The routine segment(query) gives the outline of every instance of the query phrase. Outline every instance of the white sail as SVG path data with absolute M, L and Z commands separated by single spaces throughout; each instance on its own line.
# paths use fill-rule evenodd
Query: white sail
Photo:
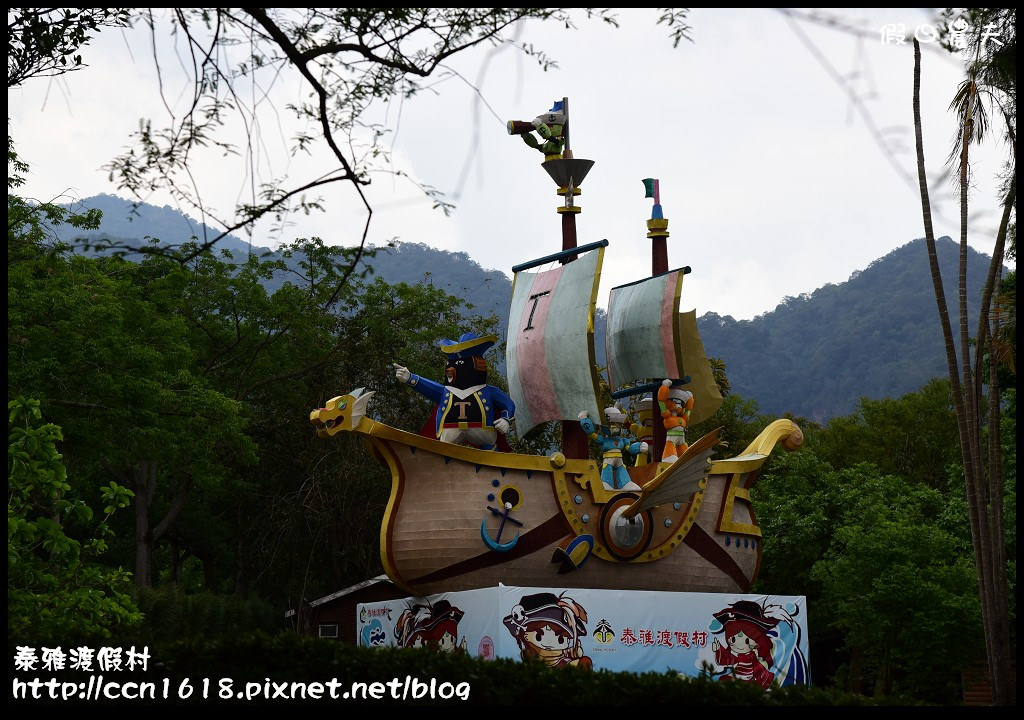
M 609 297 L 606 336 L 606 352 L 610 388 L 615 390 L 627 384 L 646 380 L 684 377 L 683 354 L 677 319 L 684 268 L 633 283 L 613 288 Z
M 573 261 L 541 272 L 515 271 L 506 348 L 506 365 L 509 393 L 516 405 L 515 421 L 517 434 L 522 437 L 538 424 L 553 420 L 575 420 L 584 409 L 594 418 L 600 418 L 598 377 L 595 370 L 594 335 L 594 314 L 604 250 L 603 246 L 584 251 Z

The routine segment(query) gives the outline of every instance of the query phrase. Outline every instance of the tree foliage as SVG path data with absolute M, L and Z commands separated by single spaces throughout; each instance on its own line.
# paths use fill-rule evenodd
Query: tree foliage
M 84 67 L 80 49 L 102 27 L 125 27 L 130 19 L 130 10 L 125 8 L 12 8 L 8 12 L 8 89 L 20 85 L 30 78 L 53 77 Z
M 142 618 L 132 599 L 130 573 L 120 567 L 110 567 L 99 562 L 113 533 L 108 522 L 116 511 L 128 506 L 133 493 L 111 481 L 96 493 L 103 509 L 99 519 L 77 484 L 72 486 L 56 444 L 64 439 L 60 427 L 43 421 L 39 400 L 18 397 L 9 401 L 8 502 L 8 632 L 16 631 L 20 640 L 59 641 L 88 638 L 110 638 L 114 629 L 139 622 Z
M 936 378 L 919 391 L 906 394 L 898 398 L 889 397 L 880 399 L 861 398 L 854 414 L 832 418 L 820 431 L 809 434 L 807 446 L 834 467 L 842 468 L 866 461 L 873 463 L 881 472 L 901 477 L 912 483 L 945 490 L 949 481 L 949 466 L 960 463 L 956 429 L 948 380 Z
M 813 656 L 819 655 L 816 674 L 828 666 L 830 677 L 816 676 L 816 682 L 831 681 L 855 692 L 905 693 L 943 703 L 959 702 L 959 669 L 973 665 L 984 647 L 976 573 L 969 559 L 972 542 L 971 522 L 952 414 L 949 381 L 937 378 L 919 392 L 880 401 L 862 399 L 857 414 L 835 418 L 823 428 L 802 424 L 806 440 L 800 452 L 772 456 L 751 494 L 764 536 L 763 559 L 755 591 L 807 595 Z M 1015 518 L 1015 393 L 1010 391 L 1003 420 L 1004 510 L 1008 519 Z M 1009 524 L 1005 544 L 1012 599 L 1015 595 L 1015 533 Z
M 12 392 L 38 397 L 62 426 L 75 429 L 67 452 L 75 472 L 92 472 L 101 467 L 109 479 L 133 489 L 137 553 L 135 579 L 149 585 L 149 558 L 153 544 L 170 529 L 194 488 L 209 488 L 224 481 L 226 463 L 251 461 L 254 448 L 241 431 L 245 423 L 238 401 L 214 388 L 196 367 L 197 355 L 185 314 L 181 310 L 182 294 L 178 275 L 161 275 L 156 267 L 130 263 L 120 258 L 89 259 L 60 252 L 41 253 L 20 235 L 31 223 L 21 228 L 8 224 L 17 241 L 9 253 L 9 387 Z
M 755 591 L 779 594 L 806 594 L 813 645 L 832 635 L 841 637 L 848 658 L 831 680 L 853 692 L 869 692 L 880 696 L 903 693 L 942 702 L 955 702 L 959 688 L 959 670 L 972 664 L 983 643 L 972 563 L 966 555 L 969 544 L 966 531 L 943 492 L 884 473 L 871 463 L 860 463 L 837 469 L 820 459 L 811 449 L 777 457 L 751 493 L 764 536 L 764 557 Z
M 69 463 L 95 487 L 113 480 L 134 490 L 133 523 L 121 522 L 113 553 L 128 564 L 134 554 L 135 580 L 142 586 L 181 581 L 189 567 L 200 568 L 198 588 L 215 592 L 261 592 L 287 603 L 380 573 L 379 526 L 391 479 L 357 441 L 319 441 L 308 421 L 309 412 L 331 397 L 362 386 L 379 392 L 371 410 L 384 422 L 416 432 L 427 422 L 429 403 L 395 383 L 392 362 L 400 362 L 428 378 L 441 372 L 440 340 L 468 331 L 495 332 L 494 318 L 471 315 L 460 300 L 434 286 L 354 279 L 340 283 L 353 251 L 324 245 L 317 239 L 296 241 L 269 258 L 200 251 L 186 244 L 177 254 L 146 256 L 136 263 L 118 256 L 86 257 L 69 253 L 59 243 L 46 249 L 47 230 L 65 214 L 48 218 L 12 193 L 9 197 L 9 391 L 36 394 L 53 415 L 78 432 L 68 447 Z

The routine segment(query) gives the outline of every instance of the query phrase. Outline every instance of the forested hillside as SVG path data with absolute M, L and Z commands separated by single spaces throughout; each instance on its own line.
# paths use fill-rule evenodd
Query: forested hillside
M 700 318 L 698 324 L 707 353 L 725 361 L 733 392 L 757 400 L 763 413 L 779 414 L 789 412 L 820 422 L 854 411 L 859 397 L 878 399 L 915 392 L 933 378 L 948 374 L 924 239 L 903 245 L 841 284 L 829 284 L 809 294 L 785 299 L 776 309 L 747 322 L 708 313 Z M 936 241 L 947 302 L 956 303 L 958 245 L 946 236 Z M 968 249 L 968 284 L 979 292 L 991 258 Z M 974 293 L 968 299 L 970 332 L 976 332 L 980 298 Z M 949 309 L 955 327 L 958 315 L 955 303 Z
M 844 283 L 826 285 L 810 294 L 786 298 L 774 310 L 747 321 L 708 312 L 697 320 L 707 355 L 723 360 L 734 392 L 757 402 L 762 412 L 779 415 L 788 412 L 820 422 L 854 411 L 859 397 L 879 399 L 917 391 L 932 378 L 946 375 L 945 357 L 924 242 L 917 239 L 878 259 Z M 497 317 L 497 327 L 505 328 L 512 284 L 504 270 L 484 269 L 466 253 L 453 253 L 416 243 L 403 243 L 377 249 L 362 260 L 362 268 L 389 283 L 427 284 L 464 300 L 468 314 Z M 115 240 L 135 244 L 147 236 L 168 244 L 179 244 L 213 231 L 167 206 L 137 205 L 108 194 L 82 200 L 81 206 L 103 210 L 103 217 L 99 230 L 86 232 L 64 226 L 57 236 L 66 241 L 79 238 Z M 946 236 L 936 243 L 948 300 L 956 302 L 958 245 Z M 217 247 L 231 250 L 237 259 L 273 251 L 228 235 Z M 989 257 L 968 249 L 970 287 L 978 289 L 988 268 Z M 604 312 L 599 310 L 594 327 L 597 364 L 604 366 Z M 969 297 L 970 330 L 975 330 L 978 314 L 978 296 Z M 280 288 L 286 273 L 279 272 L 263 281 L 269 292 Z

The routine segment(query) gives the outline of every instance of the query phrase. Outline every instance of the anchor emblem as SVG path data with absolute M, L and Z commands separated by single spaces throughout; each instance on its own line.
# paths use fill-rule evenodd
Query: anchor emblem
M 495 537 L 491 539 L 486 526 L 487 515 L 485 514 L 481 524 L 481 536 L 487 547 L 496 552 L 506 552 L 510 550 L 517 544 L 519 537 L 519 532 L 509 541 L 502 543 L 501 537 L 507 522 L 522 527 L 523 523 L 509 515 L 514 507 L 513 500 L 518 504 L 519 494 L 512 488 L 508 488 L 500 494 L 503 502 L 503 508 L 499 509 L 489 505 L 487 509 L 492 514 L 501 518 Z

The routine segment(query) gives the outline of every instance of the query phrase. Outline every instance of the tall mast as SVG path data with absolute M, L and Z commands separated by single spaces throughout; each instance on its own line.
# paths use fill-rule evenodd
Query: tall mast
M 643 179 L 646 190 L 646 197 L 652 197 L 654 201 L 651 217 L 647 222 L 648 232 L 646 236 L 652 240 L 652 277 L 668 272 L 667 239 L 669 235 L 668 229 L 668 219 L 664 218 L 660 198 L 660 180 L 652 178 Z M 652 424 L 653 436 L 652 460 L 655 464 L 660 461 L 666 440 L 666 430 L 659 411 L 656 390 L 652 395 L 652 404 L 653 420 Z
M 556 212 L 561 216 L 562 250 L 567 251 L 577 248 L 576 216 L 583 210 L 573 199 L 582 193 L 580 186 L 593 165 L 595 161 L 573 158 L 569 140 L 569 104 L 567 96 L 556 102 L 550 111 L 539 116 L 530 122 L 520 121 L 508 121 L 507 128 L 509 135 L 520 135 L 527 144 L 545 154 L 545 160 L 541 165 L 557 186 L 556 194 L 565 200 L 556 207 Z M 582 459 L 590 456 L 589 442 L 578 422 L 562 420 L 562 453 L 569 459 Z M 570 255 L 559 261 L 564 264 L 575 260 L 575 255 Z M 532 134 L 535 130 L 545 142 L 540 142 Z

